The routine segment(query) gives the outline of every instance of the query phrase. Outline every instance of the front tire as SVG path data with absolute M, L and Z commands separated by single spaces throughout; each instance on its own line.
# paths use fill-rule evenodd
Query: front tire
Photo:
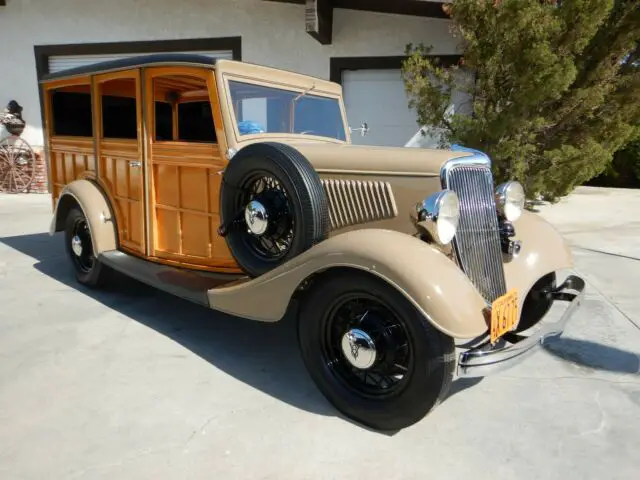
M 107 267 L 102 264 L 97 258 L 94 253 L 90 229 L 86 217 L 80 208 L 74 207 L 68 213 L 65 223 L 65 243 L 66 251 L 70 259 L 78 282 L 91 288 L 97 288 L 103 286 L 105 282 L 107 273 Z
M 398 291 L 377 277 L 359 271 L 323 276 L 313 284 L 301 307 L 298 324 L 298 334 L 302 357 L 311 377 L 324 396 L 342 413 L 361 424 L 380 430 L 398 430 L 416 423 L 426 415 L 447 395 L 455 367 L 454 343 L 452 339 L 434 328 L 412 304 Z

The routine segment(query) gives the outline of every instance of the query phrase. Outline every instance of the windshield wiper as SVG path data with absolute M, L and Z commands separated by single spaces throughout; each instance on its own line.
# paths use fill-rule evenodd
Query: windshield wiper
M 297 96 L 293 99 L 293 101 L 294 103 L 298 101 L 301 98 L 306 95 L 310 92 L 316 88 L 315 82 L 313 85 L 306 90 L 302 92 Z
M 294 133 L 295 119 L 295 107 L 298 100 L 316 88 L 316 84 L 315 83 L 306 90 L 301 93 L 292 99 L 290 106 L 289 119 L 289 129 L 290 133 Z

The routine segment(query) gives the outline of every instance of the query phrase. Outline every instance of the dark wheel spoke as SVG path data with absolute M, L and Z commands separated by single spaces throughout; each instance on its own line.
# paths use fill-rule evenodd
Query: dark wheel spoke
M 328 203 L 321 179 L 311 163 L 294 147 L 277 142 L 256 142 L 240 149 L 224 170 L 220 196 L 220 208 L 221 230 L 231 254 L 241 269 L 251 277 L 256 277 L 274 269 L 326 239 L 330 231 L 331 226 L 328 220 Z M 236 228 L 228 228 L 232 218 L 240 210 L 241 216 Z
M 76 207 L 72 207 L 65 220 L 65 235 L 66 251 L 75 271 L 77 282 L 90 288 L 98 288 L 103 286 L 108 279 L 109 275 L 101 262 L 94 253 L 90 229 L 86 218 L 83 211 Z
M 80 252 L 74 252 L 75 254 L 74 260 L 81 271 L 88 272 L 92 269 L 95 258 L 93 254 L 93 248 L 90 233 L 85 220 L 78 220 L 74 225 L 72 232 L 72 242 L 77 238 L 79 242 Z
M 379 302 L 376 298 L 365 293 L 354 294 L 341 299 L 337 299 L 334 307 L 328 311 L 326 321 L 326 335 L 323 339 L 326 362 L 335 376 L 348 388 L 361 395 L 374 398 L 392 395 L 402 390 L 411 369 L 411 359 L 408 334 L 397 315 Z M 356 348 L 347 334 L 363 337 L 372 344 L 357 343 Z M 376 359 L 371 363 L 371 348 L 373 344 Z
M 279 181 L 266 173 L 260 173 L 245 182 L 242 191 L 246 192 L 237 203 L 238 208 L 242 209 L 253 200 L 259 202 L 268 211 L 268 224 L 267 231 L 255 236 L 250 230 L 247 234 L 246 245 L 250 247 L 256 255 L 270 261 L 275 261 L 285 256 L 292 247 L 294 236 L 294 224 L 292 210 L 285 190 Z
M 259 241 L 263 247 L 266 251 L 273 254 L 277 254 L 277 251 L 274 250 L 274 243 L 269 238 L 265 237 L 261 237 L 260 236 Z
M 329 401 L 344 415 L 368 426 L 389 431 L 404 428 L 419 421 L 445 398 L 454 375 L 456 362 L 454 340 L 426 322 L 424 316 L 394 287 L 370 274 L 349 270 L 342 270 L 324 274 L 310 282 L 299 312 L 298 333 L 302 357 L 315 383 Z
M 394 365 L 393 366 L 399 370 L 404 373 L 409 371 L 408 370 L 404 365 L 399 365 L 401 364 L 394 363 Z

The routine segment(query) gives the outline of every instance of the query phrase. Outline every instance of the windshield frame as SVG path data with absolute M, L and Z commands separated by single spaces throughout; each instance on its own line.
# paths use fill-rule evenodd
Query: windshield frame
M 322 86 L 317 84 L 310 90 L 314 85 L 312 80 L 308 82 L 292 84 L 253 78 L 225 72 L 222 76 L 223 80 L 222 85 L 224 92 L 224 103 L 227 108 L 235 143 L 242 143 L 254 141 L 266 138 L 273 139 L 308 140 L 341 144 L 350 143 L 350 135 L 344 102 L 342 96 L 322 90 Z M 293 93 L 297 95 L 312 96 L 331 99 L 337 101 L 344 132 L 344 140 L 333 137 L 308 134 L 281 132 L 272 132 L 244 134 L 240 134 L 236 113 L 231 94 L 230 82 L 238 82 L 262 87 L 278 89 Z

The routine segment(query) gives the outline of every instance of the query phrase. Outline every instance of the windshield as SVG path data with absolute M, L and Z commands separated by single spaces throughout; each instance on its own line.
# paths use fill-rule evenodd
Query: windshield
M 236 81 L 229 81 L 232 100 L 232 106 L 240 135 L 263 133 L 287 133 L 304 134 L 328 137 L 344 141 L 346 140 L 344 124 L 338 99 L 313 95 L 313 88 L 301 93 L 272 87 L 267 87 Z

